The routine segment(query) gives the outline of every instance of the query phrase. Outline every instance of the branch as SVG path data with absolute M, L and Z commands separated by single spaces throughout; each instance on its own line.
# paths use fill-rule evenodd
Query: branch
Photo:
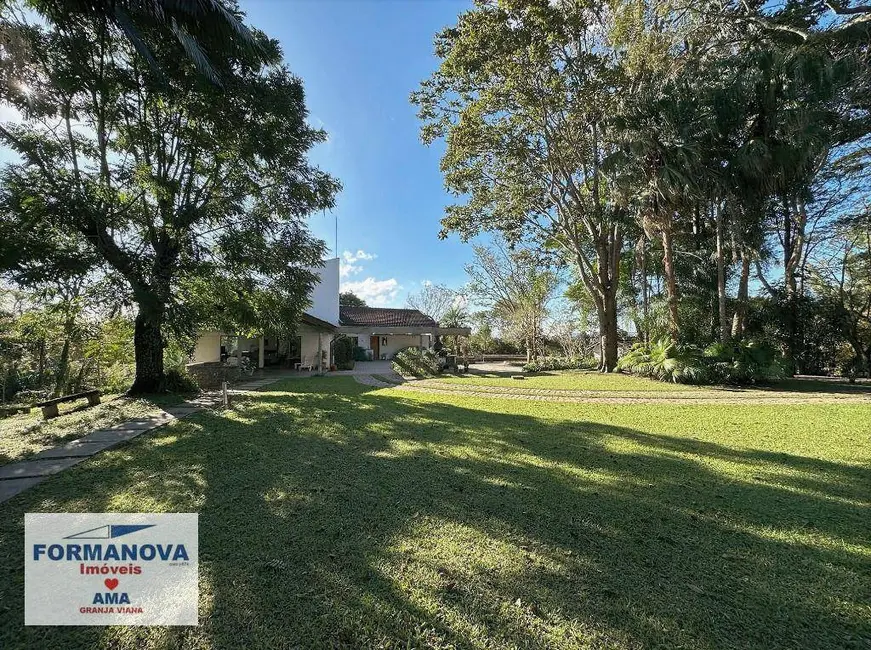
M 871 13 L 871 5 L 860 5 L 853 7 L 845 7 L 835 0 L 826 0 L 825 4 L 835 13 L 839 15 L 843 15 L 860 14 Z
M 777 292 L 767 281 L 764 276 L 760 261 L 757 259 L 755 261 L 757 273 L 757 277 L 772 297 L 777 297 Z

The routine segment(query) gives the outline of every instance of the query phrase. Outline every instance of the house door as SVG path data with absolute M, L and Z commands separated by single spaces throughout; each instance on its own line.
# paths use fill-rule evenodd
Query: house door
M 377 336 L 370 336 L 370 347 L 373 351 L 373 359 L 376 360 L 380 359 L 380 338 Z

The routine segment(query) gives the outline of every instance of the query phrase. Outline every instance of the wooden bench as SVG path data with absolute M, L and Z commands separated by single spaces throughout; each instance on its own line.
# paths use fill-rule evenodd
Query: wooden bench
M 87 398 L 90 406 L 100 404 L 100 391 L 95 389 L 74 394 L 55 398 L 35 404 L 41 408 L 44 419 L 48 420 L 59 415 L 58 404 L 69 401 L 74 401 L 80 399 Z
M 12 416 L 18 414 L 26 414 L 30 413 L 32 406 L 8 406 L 0 407 L 0 417 L 5 417 Z

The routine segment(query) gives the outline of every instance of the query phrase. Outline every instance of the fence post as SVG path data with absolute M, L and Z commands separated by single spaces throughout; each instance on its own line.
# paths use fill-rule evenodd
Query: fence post
M 229 408 L 229 402 L 228 385 L 226 381 L 222 381 L 222 393 L 223 405 L 225 408 Z

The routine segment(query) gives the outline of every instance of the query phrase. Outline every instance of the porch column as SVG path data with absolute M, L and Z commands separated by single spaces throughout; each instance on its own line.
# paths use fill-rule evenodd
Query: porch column
M 264 338 L 262 334 L 259 338 L 259 346 L 258 367 L 262 369 L 265 365 L 265 349 Z
M 318 358 L 318 372 L 321 373 L 323 372 L 322 359 L 322 337 L 321 332 L 318 332 L 318 350 L 317 354 Z

